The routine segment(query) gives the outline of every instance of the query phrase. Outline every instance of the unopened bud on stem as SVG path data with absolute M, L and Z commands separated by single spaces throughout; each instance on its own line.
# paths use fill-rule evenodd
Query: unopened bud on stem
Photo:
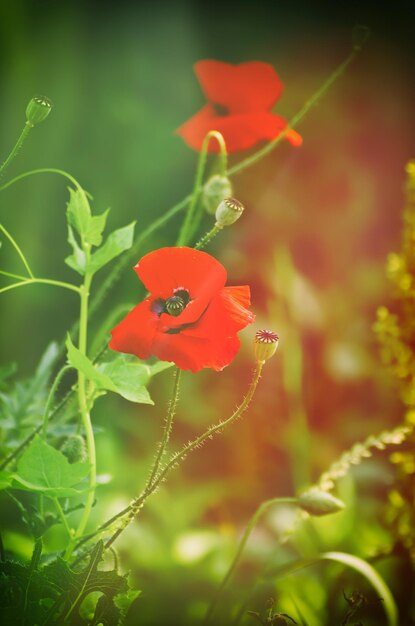
M 231 182 L 227 177 L 216 174 L 211 177 L 206 183 L 203 188 L 203 193 L 202 198 L 204 207 L 209 214 L 215 214 L 218 206 L 224 199 L 231 196 L 233 191 Z
M 300 507 L 311 515 L 318 516 L 322 516 L 334 513 L 344 509 L 345 505 L 343 502 L 329 493 L 318 489 L 311 489 L 299 496 L 297 503 Z

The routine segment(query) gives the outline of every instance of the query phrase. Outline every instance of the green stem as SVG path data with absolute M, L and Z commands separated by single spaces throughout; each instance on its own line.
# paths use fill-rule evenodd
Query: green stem
M 0 289 L 0 293 L 2 293 L 21 287 L 28 285 L 35 284 L 45 284 L 59 287 L 67 289 L 75 292 L 80 294 L 80 288 L 72 284 L 60 281 L 53 280 L 49 279 L 31 278 L 32 279 L 25 279 L 18 283 L 14 283 L 5 287 Z
M 26 123 L 14 147 L 7 158 L 3 163 L 0 168 L 0 177 L 3 175 L 6 169 L 10 164 L 12 160 L 16 157 L 29 133 L 33 126 L 30 122 L 26 122 Z
M 26 280 L 26 277 L 24 276 L 19 275 L 2 270 L 0 270 L 0 274 L 8 277 L 17 279 L 18 280 Z
M 110 538 L 104 547 L 109 548 L 122 532 L 134 518 L 150 495 L 157 490 L 162 481 L 164 480 L 169 471 L 185 458 L 190 452 L 199 447 L 206 441 L 240 417 L 250 404 L 260 378 L 263 365 L 259 362 L 254 371 L 249 389 L 241 404 L 230 417 L 209 428 L 202 434 L 186 445 L 179 451 L 173 455 L 165 466 L 158 474 L 152 483 L 147 485 L 142 494 L 131 503 L 128 507 L 112 518 L 111 523 L 120 517 L 127 516 L 122 525 Z
M 158 451 L 151 470 L 150 475 L 145 489 L 149 488 L 157 476 L 162 458 L 165 453 L 172 429 L 173 420 L 176 410 L 177 404 L 179 397 L 179 390 L 181 374 L 181 370 L 176 367 L 174 374 L 174 381 L 172 397 L 169 403 L 167 414 L 164 427 L 162 439 L 158 447 Z
M 79 523 L 74 535 L 73 539 L 70 543 L 65 554 L 65 559 L 69 559 L 73 550 L 74 543 L 83 533 L 87 525 L 94 502 L 96 483 L 96 456 L 94 435 L 87 404 L 86 389 L 86 379 L 84 374 L 78 369 L 78 399 L 83 428 L 85 432 L 88 461 L 90 465 L 89 484 L 89 489 L 84 509 Z M 79 332 L 79 343 L 78 347 L 81 354 L 86 355 L 87 341 L 88 310 L 89 292 L 92 279 L 92 275 L 88 273 L 85 276 L 84 283 L 81 288 L 81 298 Z
M 197 243 L 194 247 L 196 248 L 194 249 L 200 249 L 204 247 L 206 245 L 221 231 L 223 227 L 219 227 L 216 223 L 212 229 L 205 234 Z
M 235 556 L 217 591 L 215 596 L 209 607 L 205 617 L 204 623 L 208 624 L 223 592 L 232 575 L 233 574 L 240 559 L 247 542 L 252 532 L 258 523 L 260 519 L 268 509 L 275 505 L 284 504 L 297 504 L 297 498 L 293 497 L 282 497 L 280 498 L 275 498 L 262 502 L 250 519 L 246 527 L 238 546 Z
M 33 280 L 34 276 L 28 263 L 26 258 L 21 249 L 17 243 L 12 236 L 1 223 L 0 225 L 0 231 L 2 231 L 9 240 L 10 242 L 13 246 L 21 259 L 29 275 Z
M 192 228 L 195 216 L 197 204 L 202 190 L 202 183 L 206 164 L 208 147 L 211 140 L 214 139 L 218 142 L 220 148 L 221 162 L 221 173 L 225 175 L 227 164 L 227 156 L 226 145 L 223 136 L 217 131 L 209 131 L 205 137 L 202 146 L 199 156 L 194 185 L 190 204 L 183 223 L 176 245 L 181 246 L 186 245 L 191 236 Z
M 54 173 L 63 176 L 72 182 L 77 188 L 82 189 L 76 179 L 66 172 L 62 170 L 55 168 L 39 168 L 37 169 L 28 171 L 21 174 L 15 177 L 6 183 L 0 186 L 0 191 L 1 191 L 11 186 L 18 181 L 30 176 L 42 173 Z
M 62 522 L 69 537 L 70 539 L 72 536 L 71 530 L 70 528 L 64 512 L 61 506 L 57 497 L 54 497 L 53 500 L 57 510 L 59 514 L 59 516 Z
M 62 380 L 67 372 L 74 368 L 70 365 L 66 365 L 61 368 L 56 377 L 50 390 L 46 404 L 43 419 L 42 432 L 42 436 L 46 437 L 49 420 L 49 414 L 51 407 L 53 401 L 57 390 Z

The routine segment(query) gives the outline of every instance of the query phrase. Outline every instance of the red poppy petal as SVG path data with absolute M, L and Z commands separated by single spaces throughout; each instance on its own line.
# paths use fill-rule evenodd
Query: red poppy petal
M 222 116 L 217 116 L 211 105 L 207 105 L 179 128 L 177 132 L 186 142 L 193 149 L 200 151 L 205 136 L 211 130 L 218 130 L 224 137 L 228 152 L 234 152 L 252 147 L 262 140 L 274 140 L 286 126 L 286 121 L 282 117 L 269 112 L 257 112 L 245 114 Z M 286 138 L 294 145 L 300 145 L 301 137 L 294 131 L 289 130 Z M 211 141 L 208 147 L 209 152 L 218 152 L 219 148 L 216 141 Z
M 112 338 L 109 343 L 109 347 L 116 351 L 135 355 L 142 359 L 148 358 L 152 353 L 151 349 L 154 338 L 156 334 L 159 321 L 158 315 L 151 311 L 151 305 L 155 299 L 154 297 L 149 297 L 134 308 L 111 332 Z
M 173 334 L 166 334 L 158 333 L 154 341 L 151 352 L 161 360 L 174 362 L 181 369 L 196 372 L 203 368 L 209 368 L 219 371 L 229 365 L 239 350 L 240 344 L 238 337 L 235 335 L 221 339 L 193 337 L 183 335 L 183 333 Z
M 225 287 L 213 298 L 206 311 L 196 323 L 189 327 L 182 330 L 180 334 L 199 338 L 208 336 L 225 338 L 244 328 L 249 324 L 253 322 L 255 317 L 247 308 L 250 304 L 250 290 L 248 286 L 239 286 L 237 287 Z
M 272 66 L 263 62 L 249 62 L 235 65 L 213 60 L 202 60 L 194 65 L 194 70 L 208 100 L 225 107 L 232 113 L 238 113 L 259 110 L 266 110 L 272 107 L 279 98 L 283 90 L 283 84 Z
M 166 247 L 155 250 L 144 256 L 134 268 L 147 289 L 154 295 L 166 299 L 170 297 L 176 289 L 188 289 L 192 298 L 196 297 L 208 290 L 214 292 L 223 287 L 226 281 L 226 270 L 214 257 L 202 251 L 187 247 Z

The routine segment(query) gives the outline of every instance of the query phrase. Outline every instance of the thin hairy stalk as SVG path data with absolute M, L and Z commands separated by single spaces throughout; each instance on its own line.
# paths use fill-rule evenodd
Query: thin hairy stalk
M 29 133 L 33 126 L 34 125 L 27 121 L 15 145 L 9 155 L 0 167 L 0 179 L 5 171 L 12 161 L 16 156 L 20 150 Z
M 105 547 L 110 547 L 114 541 L 139 511 L 148 497 L 156 490 L 169 472 L 173 468 L 186 457 L 188 453 L 200 446 L 207 440 L 241 416 L 248 407 L 254 394 L 261 375 L 263 364 L 258 364 L 254 371 L 248 391 L 241 404 L 230 417 L 209 428 L 201 435 L 182 448 L 181 450 L 173 454 L 168 462 L 160 472 L 152 484 L 148 484 L 141 494 L 126 507 L 117 513 L 100 526 L 96 531 L 85 536 L 75 545 L 76 549 L 97 535 L 103 532 L 121 518 L 128 516 L 127 523 L 112 536 L 107 543 Z M 86 555 L 83 554 L 75 563 Z
M 21 174 L 15 177 L 6 183 L 0 186 L 0 191 L 4 190 L 11 186 L 15 183 L 27 177 L 38 174 L 43 173 L 54 173 L 62 176 L 66 178 L 72 182 L 77 188 L 82 189 L 76 179 L 68 173 L 62 170 L 55 168 L 39 168 L 37 169 L 28 171 Z
M 80 292 L 80 288 L 73 284 L 55 280 L 49 279 L 32 278 L 30 279 L 26 279 L 18 283 L 15 283 L 4 288 L 0 289 L 0 293 L 2 293 L 21 287 L 34 284 L 45 284 L 62 288 L 73 291 L 79 294 Z
M 171 469 L 184 459 L 190 452 L 199 447 L 209 438 L 221 431 L 231 423 L 240 417 L 250 404 L 260 378 L 263 364 L 258 363 L 253 373 L 253 376 L 248 391 L 241 404 L 230 417 L 209 428 L 202 434 L 173 455 L 152 483 L 146 487 L 142 494 L 137 498 L 125 509 L 119 515 L 119 517 L 128 516 L 121 527 L 117 529 L 107 542 L 105 546 L 106 548 L 110 547 L 122 532 L 134 518 L 150 495 L 157 490 L 159 486 Z
M 212 131 L 206 133 L 199 156 L 194 185 L 190 203 L 183 223 L 179 235 L 176 245 L 182 246 L 187 244 L 191 236 L 196 215 L 196 211 L 200 195 L 202 191 L 202 185 L 206 164 L 208 152 L 208 147 L 211 140 L 215 139 L 219 144 L 221 159 L 221 173 L 225 175 L 227 164 L 227 154 L 226 145 L 223 136 L 217 131 Z
M 205 617 L 204 623 L 208 624 L 223 592 L 232 575 L 233 574 L 240 559 L 247 542 L 252 532 L 260 519 L 268 509 L 275 505 L 282 504 L 291 504 L 295 505 L 297 502 L 297 498 L 293 497 L 283 497 L 279 498 L 275 498 L 262 502 L 250 519 L 246 527 L 238 546 L 235 556 L 217 591 L 215 596 L 209 607 Z
M 211 241 L 222 229 L 222 227 L 220 227 L 215 224 L 213 228 L 204 235 L 197 243 L 194 247 L 196 248 L 194 249 L 201 249 Z
M 49 415 L 51 408 L 52 403 L 56 394 L 58 388 L 67 372 L 74 368 L 70 365 L 66 365 L 61 368 L 56 376 L 48 396 L 44 412 L 42 428 L 42 436 L 45 437 L 46 436 L 49 422 Z
M 179 390 L 181 375 L 181 370 L 176 367 L 174 373 L 174 380 L 172 396 L 169 403 L 163 431 L 163 435 L 158 447 L 157 453 L 150 474 L 145 490 L 149 488 L 158 474 L 161 461 L 164 455 L 169 441 L 172 428 L 173 420 L 176 410 L 177 404 L 179 397 Z
M 94 501 L 96 484 L 96 458 L 95 441 L 89 412 L 87 404 L 86 389 L 86 379 L 84 373 L 78 370 L 78 400 L 82 423 L 85 432 L 88 463 L 90 464 L 89 483 L 89 489 L 84 509 L 79 523 L 73 538 L 66 551 L 65 558 L 69 559 L 72 553 L 74 543 L 83 533 L 88 522 Z M 89 292 L 93 275 L 86 273 L 83 284 L 81 288 L 81 298 L 79 332 L 79 343 L 78 347 L 81 354 L 86 355 L 87 341 L 88 309 Z
M 15 249 L 17 253 L 21 259 L 27 271 L 30 278 L 33 279 L 34 275 L 25 256 L 23 252 L 17 243 L 12 236 L 1 223 L 0 226 L 0 231 L 3 232 L 10 242 Z

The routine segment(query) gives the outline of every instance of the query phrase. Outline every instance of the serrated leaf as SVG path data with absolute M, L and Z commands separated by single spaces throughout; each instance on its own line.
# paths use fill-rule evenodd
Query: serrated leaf
M 14 480 L 26 489 L 41 492 L 52 497 L 69 497 L 77 495 L 88 486 L 73 488 L 88 474 L 90 467 L 88 463 L 76 463 L 70 464 L 63 454 L 45 442 L 40 436 L 36 435 L 32 442 L 22 455 L 17 465 L 17 471 L 14 476 Z
M 66 342 L 68 363 L 79 370 L 85 375 L 87 379 L 95 383 L 97 387 L 108 390 L 113 391 L 117 393 L 117 389 L 115 385 L 109 377 L 97 370 L 93 364 L 87 356 L 82 354 L 73 344 L 68 334 Z
M 118 256 L 123 252 L 131 248 L 133 241 L 135 222 L 134 222 L 122 228 L 116 230 L 108 236 L 105 242 L 92 256 L 87 268 L 89 272 L 94 273 L 96 272 L 109 262 Z
M 136 359 L 131 359 L 126 355 L 120 355 L 109 362 L 102 363 L 97 367 L 101 373 L 110 378 L 115 385 L 118 394 L 130 401 L 138 403 L 154 404 L 146 388 L 151 378 L 151 371 L 149 366 L 140 362 Z
M 84 236 L 85 241 L 91 245 L 96 246 L 101 245 L 103 239 L 102 235 L 105 228 L 109 210 L 108 208 L 105 212 L 100 215 L 92 216 L 90 217 L 89 222 L 85 231 Z
M 65 263 L 72 269 L 79 273 L 84 276 L 86 267 L 86 257 L 85 252 L 81 249 L 76 240 L 72 228 L 68 223 L 68 241 L 71 246 L 73 250 L 73 254 L 65 258 Z

